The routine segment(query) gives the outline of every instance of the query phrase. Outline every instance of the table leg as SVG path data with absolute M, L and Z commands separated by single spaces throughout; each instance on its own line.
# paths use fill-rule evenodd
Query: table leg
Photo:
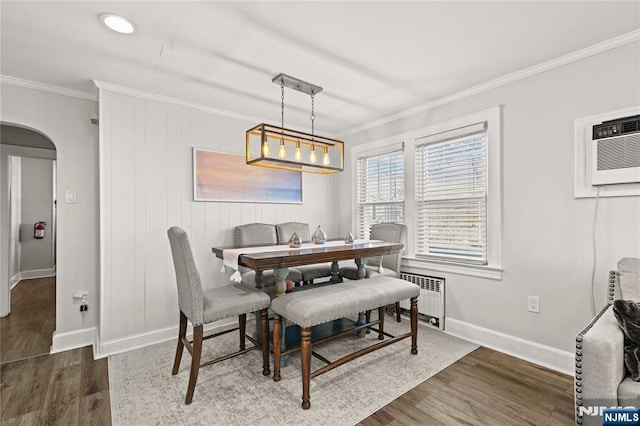
M 362 258 L 360 259 L 355 259 L 355 262 L 358 268 L 358 279 L 364 279 L 366 275 L 366 268 L 367 258 Z M 357 325 L 361 325 L 366 323 L 365 314 L 366 313 L 360 312 L 358 315 Z M 358 337 L 365 337 L 366 332 L 364 329 L 357 332 Z
M 366 269 L 365 269 L 367 262 L 367 258 L 362 258 L 360 259 L 355 259 L 355 263 L 356 263 L 358 269 L 357 271 L 358 279 L 364 279 L 366 276 Z
M 274 273 L 276 277 L 276 296 L 278 297 L 284 295 L 286 291 L 286 279 L 288 275 L 288 268 L 277 268 L 279 269 L 274 269 Z
M 337 261 L 333 261 L 332 263 L 331 270 L 332 277 L 331 278 L 331 282 L 335 283 L 339 283 L 343 282 L 342 278 L 339 275 L 339 266 Z
M 288 275 L 288 268 L 279 268 L 273 270 L 276 277 L 276 297 L 280 297 L 285 295 L 286 289 L 286 279 Z M 285 318 L 280 319 L 282 323 L 281 332 L 281 349 L 284 350 L 286 349 L 286 333 L 287 323 Z M 285 366 L 288 360 L 288 355 L 280 356 L 280 365 Z M 274 336 L 275 334 L 275 328 L 274 330 Z M 275 344 L 275 338 L 274 340 L 274 346 Z

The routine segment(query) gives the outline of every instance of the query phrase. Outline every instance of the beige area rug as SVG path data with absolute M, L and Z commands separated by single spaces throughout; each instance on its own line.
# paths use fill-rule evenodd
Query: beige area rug
M 262 374 L 261 353 L 257 350 L 214 365 L 201 368 L 192 404 L 184 405 L 191 358 L 185 350 L 179 373 L 175 376 L 170 375 L 176 346 L 174 340 L 109 357 L 109 372 L 112 421 L 116 425 L 354 425 L 395 399 L 475 349 L 476 345 L 445 334 L 421 324 L 418 330 L 418 355 L 410 355 L 410 338 L 359 358 L 311 380 L 311 407 L 308 411 L 301 408 L 302 392 L 299 353 L 293 354 L 281 372 L 282 380 L 277 383 Z M 315 346 L 314 350 L 330 360 L 335 360 L 353 350 L 377 342 L 376 334 L 372 333 L 363 338 L 352 336 Z M 230 333 L 224 336 L 204 342 L 203 357 L 205 361 L 237 347 L 237 333 Z M 399 325 L 388 316 L 384 328 L 392 334 L 408 330 L 410 321 L 405 317 Z M 325 364 L 312 356 L 312 370 Z

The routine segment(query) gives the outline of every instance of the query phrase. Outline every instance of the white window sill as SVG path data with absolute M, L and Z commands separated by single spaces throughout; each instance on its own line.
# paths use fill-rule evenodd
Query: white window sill
M 402 257 L 402 267 L 414 270 L 434 271 L 471 276 L 496 280 L 501 280 L 503 269 L 499 267 L 472 265 L 468 265 L 449 262 L 441 262 L 430 260 Z

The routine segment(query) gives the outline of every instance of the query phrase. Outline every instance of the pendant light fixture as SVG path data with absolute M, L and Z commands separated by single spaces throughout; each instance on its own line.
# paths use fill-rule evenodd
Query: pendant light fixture
M 316 117 L 314 107 L 315 95 L 322 91 L 322 87 L 314 85 L 284 74 L 280 74 L 273 78 L 272 82 L 281 85 L 281 127 L 262 123 L 246 131 L 246 164 L 297 171 L 327 174 L 342 171 L 344 167 L 344 142 L 315 134 L 314 122 Z M 311 134 L 284 128 L 284 91 L 285 87 L 310 95 L 311 99 Z

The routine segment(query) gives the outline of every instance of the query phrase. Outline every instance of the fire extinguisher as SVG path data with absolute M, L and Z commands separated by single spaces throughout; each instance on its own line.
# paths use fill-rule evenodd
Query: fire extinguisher
M 37 239 L 43 239 L 45 235 L 45 230 L 46 222 L 38 222 L 34 224 L 34 238 Z

